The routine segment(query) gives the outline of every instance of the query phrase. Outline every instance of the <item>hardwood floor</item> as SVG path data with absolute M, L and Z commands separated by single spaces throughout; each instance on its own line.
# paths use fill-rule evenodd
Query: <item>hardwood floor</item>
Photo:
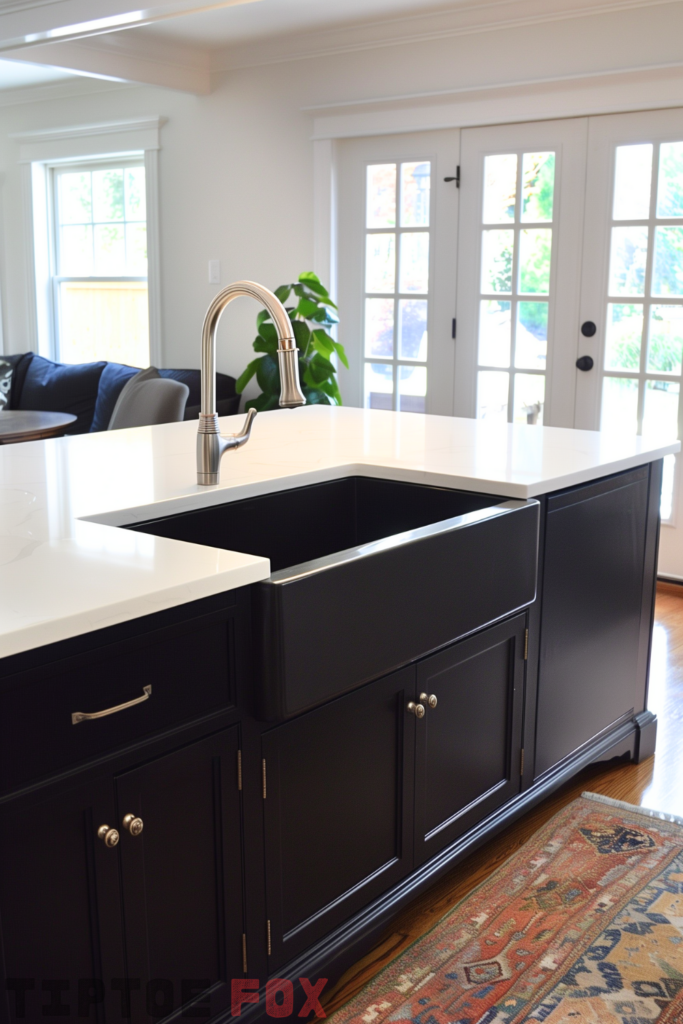
M 358 992 L 374 975 L 435 924 L 452 907 L 483 881 L 555 813 L 586 789 L 621 800 L 683 816 L 683 585 L 658 583 L 650 680 L 649 707 L 659 717 L 656 755 L 639 765 L 590 766 L 499 836 L 461 863 L 403 912 L 393 923 L 378 945 L 343 976 L 321 1002 L 329 1015 Z

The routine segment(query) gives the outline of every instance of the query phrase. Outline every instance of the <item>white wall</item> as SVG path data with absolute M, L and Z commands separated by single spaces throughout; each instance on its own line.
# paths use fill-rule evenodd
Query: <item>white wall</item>
M 313 114 L 301 108 L 317 105 L 584 75 L 680 62 L 680 40 L 683 36 L 683 3 L 670 3 L 586 17 L 514 25 L 369 49 L 351 48 L 345 52 L 243 68 L 218 75 L 213 93 L 200 97 L 152 87 L 119 87 L 67 96 L 58 85 L 53 98 L 0 107 L 0 171 L 2 184 L 0 274 L 5 351 L 23 351 L 27 346 L 26 259 L 17 143 L 11 133 L 146 115 L 163 115 L 169 119 L 161 131 L 160 174 L 163 334 L 163 363 L 168 366 L 199 366 L 199 334 L 204 311 L 217 288 L 207 284 L 207 260 L 221 259 L 223 284 L 245 276 L 274 287 L 313 266 Z M 238 375 L 250 357 L 255 310 L 244 300 L 226 313 L 218 369 Z M 612 89 L 618 91 L 621 78 L 614 78 Z

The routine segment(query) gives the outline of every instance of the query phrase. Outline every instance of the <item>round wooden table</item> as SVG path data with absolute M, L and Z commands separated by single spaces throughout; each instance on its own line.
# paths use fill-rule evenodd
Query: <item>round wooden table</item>
M 0 412 L 0 444 L 8 444 L 60 436 L 65 432 L 66 428 L 76 420 L 76 416 L 67 413 L 25 410 L 5 410 Z

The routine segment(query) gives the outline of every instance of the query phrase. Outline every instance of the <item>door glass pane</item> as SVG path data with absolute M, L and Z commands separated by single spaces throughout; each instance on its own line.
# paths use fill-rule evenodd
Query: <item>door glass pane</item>
M 516 199 L 517 159 L 516 154 L 486 156 L 484 163 L 484 199 L 483 224 L 489 224 L 501 223 L 514 220 Z
M 522 176 L 522 210 L 521 217 L 522 221 L 553 221 L 553 202 L 555 167 L 555 152 L 549 152 L 545 153 L 525 153 L 523 157 Z
M 552 234 L 552 229 L 525 229 L 520 232 L 520 281 L 519 288 L 520 292 L 528 294 L 548 294 L 550 283 L 550 273 Z
M 60 173 L 59 178 L 58 202 L 59 206 L 59 221 L 63 224 L 75 224 L 90 223 L 92 211 L 91 172 L 76 172 Z
M 608 307 L 605 358 L 605 369 L 639 371 L 640 361 L 643 321 L 643 306 L 639 304 L 625 304 L 609 303 Z
M 90 362 L 95 358 L 135 366 L 147 365 L 149 358 L 148 292 L 146 282 L 97 280 L 60 282 L 59 288 L 60 338 L 59 358 L 64 363 Z M 97 326 L 96 347 L 93 335 L 93 325 Z
M 609 288 L 609 295 L 644 295 L 644 288 L 648 238 L 648 227 L 619 227 L 612 229 L 610 261 Z
M 514 241 L 514 230 L 488 230 L 483 232 L 482 243 L 482 284 L 481 289 L 483 293 L 510 293 L 512 289 L 512 272 Z
M 508 372 L 492 371 L 478 371 L 477 418 L 483 418 L 491 420 L 507 422 L 509 376 Z
M 389 410 L 393 409 L 393 366 L 389 364 L 365 363 L 365 391 L 364 408 Z
M 683 217 L 683 142 L 671 142 L 661 144 L 660 154 L 657 197 L 657 217 Z
M 508 367 L 510 363 L 511 339 L 511 305 L 510 301 L 483 300 L 480 305 L 479 344 L 479 363 L 486 366 Z
M 381 164 L 367 166 L 367 195 L 366 224 L 367 228 L 379 228 L 394 227 L 396 223 L 396 164 Z
M 653 149 L 652 144 L 629 145 L 617 147 L 616 151 L 613 220 L 648 219 L 650 208 L 651 176 Z
M 658 296 L 683 296 L 683 227 L 655 227 L 654 262 L 652 288 L 652 294 Z
M 395 234 L 369 234 L 366 239 L 366 292 L 393 292 L 395 279 Z
M 92 171 L 93 213 L 93 221 L 100 222 L 120 221 L 124 220 L 124 178 L 123 169 L 110 169 Z
M 603 382 L 601 423 L 601 430 L 616 431 L 626 434 L 635 434 L 637 429 L 637 415 L 638 381 L 629 378 L 613 377 L 604 377 Z
M 402 163 L 401 168 L 401 227 L 414 227 L 429 226 L 430 214 L 430 162 L 424 162 Z
M 545 376 L 538 374 L 529 374 L 517 373 L 514 379 L 514 422 L 540 425 L 543 421 L 544 393 L 545 389 Z
M 425 232 L 413 232 L 400 235 L 400 258 L 399 291 L 403 293 L 415 292 L 424 293 L 428 292 L 429 268 L 429 234 Z
M 642 432 L 646 436 L 658 435 L 670 438 L 676 438 L 678 433 L 678 408 L 680 385 L 678 381 L 654 381 L 650 380 L 646 382 Z
M 394 306 L 394 298 L 367 298 L 365 304 L 365 356 L 391 358 L 393 354 Z
M 424 413 L 426 409 L 427 377 L 426 366 L 399 366 L 398 371 L 399 395 L 399 411 Z
M 545 369 L 547 352 L 548 310 L 548 302 L 519 302 L 517 309 L 517 320 L 515 350 L 515 366 L 524 369 Z
M 653 305 L 650 310 L 649 344 L 647 369 L 651 372 L 681 375 L 682 365 L 683 335 L 683 305 Z
M 399 300 L 399 329 L 398 334 L 399 358 L 423 361 L 427 360 L 427 319 L 428 305 L 427 300 L 403 300 Z

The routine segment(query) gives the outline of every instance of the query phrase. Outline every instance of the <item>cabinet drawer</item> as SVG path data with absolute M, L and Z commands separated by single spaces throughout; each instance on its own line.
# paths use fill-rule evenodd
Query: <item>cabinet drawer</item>
M 0 694 L 0 792 L 7 792 L 22 785 L 90 759 L 96 758 L 150 735 L 234 705 L 233 629 L 235 620 L 224 612 L 217 612 L 180 624 L 169 626 L 7 678 Z M 72 714 L 101 712 L 146 696 L 144 688 L 151 686 L 151 692 L 145 700 L 111 714 L 73 724 Z

